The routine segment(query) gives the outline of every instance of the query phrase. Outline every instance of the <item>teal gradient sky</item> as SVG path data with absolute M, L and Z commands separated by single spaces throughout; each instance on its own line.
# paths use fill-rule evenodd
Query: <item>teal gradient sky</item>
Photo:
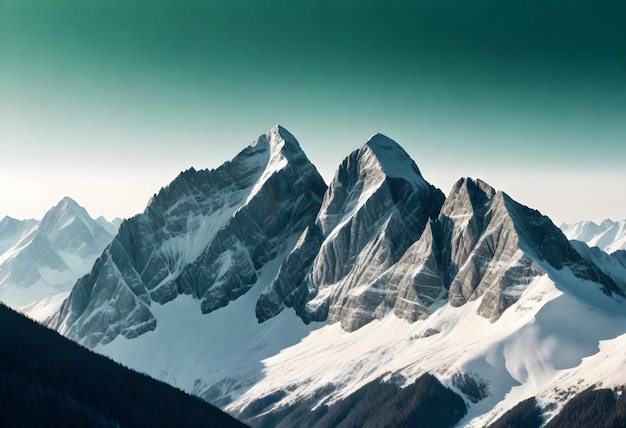
M 364 143 L 371 134 L 381 132 L 398 141 L 416 161 L 426 179 L 446 192 L 460 176 L 478 177 L 560 222 L 583 219 L 626 218 L 626 7 L 624 1 L 434 1 L 325 1 L 120 0 L 0 0 L 0 216 L 39 217 L 65 195 L 73 197 L 94 215 L 129 216 L 142 210 L 151 195 L 186 168 L 216 168 L 277 122 L 291 131 L 328 182 L 342 158 Z

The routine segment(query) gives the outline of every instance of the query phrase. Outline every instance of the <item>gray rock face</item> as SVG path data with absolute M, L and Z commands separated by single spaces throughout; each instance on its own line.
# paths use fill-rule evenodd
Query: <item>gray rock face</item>
M 87 275 L 80 279 L 59 313 L 48 323 L 64 334 L 88 346 L 108 343 L 120 334 L 130 339 L 157 327 L 151 308 L 154 304 L 164 305 L 183 293 L 199 299 L 202 313 L 215 311 L 248 292 L 258 281 L 258 272 L 299 236 L 297 243 L 281 265 L 277 276 L 265 289 L 256 303 L 256 317 L 260 323 L 280 313 L 285 308 L 293 308 L 305 322 L 320 321 L 339 324 L 350 332 L 391 312 L 411 322 L 428 316 L 437 305 L 448 301 L 455 307 L 480 298 L 479 314 L 495 320 L 516 300 L 535 277 L 569 266 L 577 276 L 599 283 L 605 293 L 623 294 L 623 288 L 591 260 L 580 255 L 548 218 L 520 204 L 480 180 L 463 179 L 457 182 L 448 198 L 425 181 L 415 163 L 398 144 L 379 133 L 343 161 L 328 189 L 291 134 L 278 126 L 262 136 L 231 161 L 214 170 L 187 170 L 152 198 L 144 213 L 122 223 L 116 236 Z M 70 248 L 78 246 L 70 237 L 61 240 Z
M 453 306 L 459 306 L 469 301 L 485 295 L 478 312 L 492 319 L 497 318 L 506 308 L 516 301 L 521 293 L 534 277 L 543 273 L 539 267 L 520 250 L 519 237 L 508 209 L 508 196 L 493 189 L 481 181 L 463 180 L 458 183 L 459 190 L 455 195 L 462 200 L 468 195 L 472 213 L 466 224 L 463 220 L 464 213 L 452 210 L 441 217 L 443 231 L 442 236 L 450 237 L 448 242 L 442 243 L 448 250 L 443 254 L 442 262 L 449 276 L 449 300 Z M 465 235 L 465 239 L 458 238 Z
M 47 212 L 41 221 L 31 220 L 22 221 L 6 217 L 0 223 L 0 298 L 7 304 L 18 307 L 42 300 L 54 294 L 70 290 L 76 279 L 87 272 L 97 257 L 114 237 L 71 198 L 65 198 Z
M 485 295 L 478 312 L 490 318 L 497 318 L 501 312 L 513 303 L 533 277 L 541 273 L 540 268 L 520 251 L 514 227 L 505 207 L 504 196 L 480 180 L 462 179 L 456 183 L 444 204 L 438 218 L 430 222 L 420 240 L 411 246 L 397 263 L 381 276 L 379 282 L 384 290 L 386 311 L 391 310 L 398 316 L 413 322 L 428 316 L 437 303 L 448 301 L 455 307 Z
M 257 281 L 257 271 L 281 251 L 292 236 L 297 236 L 312 222 L 319 209 L 326 186 L 316 169 L 308 160 L 293 136 L 279 125 L 262 136 L 233 159 L 215 170 L 198 171 L 191 169 L 182 173 L 169 185 L 152 198 L 144 213 L 123 222 L 116 237 L 96 263 L 91 273 L 80 279 L 56 318 L 49 323 L 64 334 L 90 347 L 113 340 L 119 334 L 131 338 L 155 328 L 156 322 L 149 308 L 154 304 L 165 304 L 181 294 L 190 294 L 201 301 L 201 312 L 207 313 L 226 305 L 246 292 Z
M 599 283 L 606 293 L 622 293 L 617 284 L 594 265 L 580 256 L 558 228 L 545 216 L 516 202 L 503 192 L 498 192 L 480 180 L 462 179 L 456 183 L 442 208 L 439 218 L 431 222 L 420 240 L 408 249 L 403 258 L 380 278 L 381 287 L 385 290 L 386 305 L 399 317 L 412 321 L 427 317 L 436 303 L 448 300 L 454 307 L 482 297 L 478 313 L 493 320 L 516 301 L 534 277 L 545 274 L 547 268 L 560 270 L 568 266 L 577 276 Z
M 327 320 L 331 323 L 340 322 L 345 330 L 355 330 L 380 315 L 381 291 L 378 279 L 381 273 L 398 261 L 407 248 L 420 237 L 429 219 L 436 217 L 444 200 L 443 194 L 424 180 L 416 165 L 398 144 L 379 133 L 342 162 L 326 194 L 320 211 L 314 223 L 306 229 L 295 248 L 282 265 L 278 276 L 261 297 L 257 305 L 257 319 L 263 321 L 279 312 L 285 307 L 293 307 L 306 322 Z

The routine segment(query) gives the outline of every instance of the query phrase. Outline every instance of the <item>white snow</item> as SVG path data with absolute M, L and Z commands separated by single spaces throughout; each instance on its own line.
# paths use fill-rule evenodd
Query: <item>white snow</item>
M 260 137 L 253 145 L 267 145 L 267 148 L 262 148 L 270 153 L 264 170 L 260 178 L 255 184 L 250 193 L 244 205 L 248 203 L 263 187 L 269 178 L 277 172 L 287 166 L 288 162 L 282 153 L 282 151 L 286 143 L 280 134 L 278 126 L 276 126 L 266 134 Z
M 76 281 L 88 272 L 99 254 L 113 237 L 95 220 L 91 219 L 85 210 L 74 201 L 66 197 L 54 207 L 49 210 L 41 221 L 30 220 L 24 221 L 9 219 L 2 220 L 3 225 L 13 225 L 13 229 L 0 229 L 0 300 L 35 319 L 42 320 L 44 315 L 57 309 Z
M 25 306 L 18 308 L 22 313 L 34 320 L 42 323 L 47 319 L 57 313 L 64 301 L 70 293 L 70 291 L 60 292 Z
M 157 329 L 132 340 L 120 337 L 97 350 L 133 368 L 147 373 L 189 391 L 202 395 L 214 384 L 218 396 L 231 396 L 226 411 L 237 412 L 253 401 L 278 390 L 290 391 L 277 405 L 283 405 L 313 396 L 316 391 L 328 385 L 335 385 L 336 392 L 319 400 L 328 404 L 348 395 L 370 381 L 396 373 L 401 373 L 409 384 L 425 372 L 433 373 L 445 384 L 460 392 L 453 379 L 456 373 L 466 373 L 487 385 L 488 397 L 477 403 L 468 402 L 470 411 L 459 426 L 481 427 L 491 422 L 522 400 L 536 395 L 542 403 L 556 402 L 559 409 L 565 402 L 563 391 L 580 391 L 601 381 L 604 386 L 626 384 L 626 352 L 626 314 L 624 301 L 609 298 L 598 290 L 597 285 L 577 279 L 567 270 L 551 272 L 552 277 L 569 286 L 559 290 L 548 275 L 536 278 L 526 289 L 519 300 L 494 323 L 476 314 L 481 299 L 457 308 L 444 304 L 428 318 L 411 324 L 390 314 L 351 333 L 346 332 L 338 325 L 317 324 L 305 326 L 290 309 L 262 324 L 258 324 L 254 316 L 255 303 L 265 284 L 276 274 L 278 262 L 263 270 L 258 284 L 248 293 L 226 307 L 207 315 L 201 315 L 198 301 L 188 296 L 181 296 L 166 305 L 150 307 L 157 319 Z M 426 329 L 436 330 L 440 333 L 423 338 Z
M 400 145 L 389 138 L 381 134 L 375 134 L 370 138 L 365 147 L 373 154 L 384 173 L 390 177 L 402 178 L 408 181 L 417 187 L 427 187 L 427 183 L 423 179 L 419 170 L 413 161 Z
M 200 302 L 190 296 L 182 295 L 164 305 L 153 304 L 150 308 L 157 321 L 157 328 L 132 340 L 119 336 L 113 341 L 105 345 L 99 345 L 93 350 L 111 357 L 136 370 L 144 372 L 191 392 L 202 394 L 206 387 L 221 382 L 229 381 L 231 385 L 243 386 L 263 377 L 262 360 L 297 343 L 311 331 L 319 328 L 320 324 L 307 326 L 291 311 L 285 311 L 263 324 L 257 324 L 254 308 L 264 287 L 276 274 L 284 254 L 275 261 L 267 264 L 260 273 L 258 283 L 247 293 L 224 308 L 205 315 L 200 312 Z
M 590 221 L 586 221 L 569 224 L 564 224 L 560 226 L 567 238 L 571 240 L 578 240 L 584 242 L 591 247 L 598 247 L 608 253 L 612 253 L 618 250 L 626 249 L 626 220 L 614 221 L 608 219 L 599 224 Z

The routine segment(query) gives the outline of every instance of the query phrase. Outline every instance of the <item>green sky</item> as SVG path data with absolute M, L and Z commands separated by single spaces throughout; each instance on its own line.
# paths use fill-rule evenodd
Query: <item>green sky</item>
M 461 175 L 479 177 L 561 222 L 579 219 L 626 218 L 626 42 L 626 7 L 623 1 L 502 1 L 496 0 L 358 1 L 73 0 L 0 0 L 0 139 L 3 149 L 0 159 L 0 216 L 38 217 L 66 194 L 73 197 L 94 215 L 127 216 L 142 210 L 149 196 L 187 167 L 217 167 L 277 122 L 291 130 L 328 181 L 342 158 L 378 131 L 396 139 L 418 163 L 426 178 L 446 192 Z

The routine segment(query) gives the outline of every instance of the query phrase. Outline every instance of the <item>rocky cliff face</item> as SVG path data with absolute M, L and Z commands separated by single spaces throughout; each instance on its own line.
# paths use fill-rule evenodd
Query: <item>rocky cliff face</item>
M 300 234 L 318 212 L 326 186 L 315 168 L 308 160 L 293 136 L 278 126 L 262 136 L 233 159 L 215 170 L 187 170 L 153 197 L 144 213 L 122 223 L 115 239 L 98 260 L 89 274 L 79 280 L 58 316 L 49 322 L 66 335 L 90 346 L 111 341 L 119 334 L 131 338 L 156 328 L 156 320 L 150 310 L 152 304 L 165 304 L 181 294 L 189 294 L 200 300 L 202 313 L 210 312 L 241 296 L 257 281 L 257 271 L 280 252 L 292 236 Z
M 421 239 L 408 250 L 400 261 L 381 277 L 381 284 L 386 287 L 386 303 L 397 316 L 413 321 L 427 317 L 436 304 L 448 301 L 453 306 L 461 306 L 468 302 L 482 298 L 478 313 L 494 321 L 518 299 L 534 278 L 544 275 L 551 269 L 560 270 L 568 266 L 578 277 L 599 283 L 605 293 L 623 293 L 617 284 L 593 264 L 579 255 L 560 231 L 547 217 L 512 200 L 507 194 L 497 191 L 481 180 L 461 179 L 454 186 L 442 209 L 439 217 L 430 223 Z
M 188 170 L 154 196 L 144 213 L 124 222 L 112 243 L 97 261 L 90 273 L 81 279 L 51 324 L 63 333 L 90 346 L 111 341 L 120 334 L 130 339 L 156 328 L 156 320 L 150 309 L 153 304 L 164 305 L 183 293 L 199 300 L 201 313 L 213 312 L 248 292 L 257 283 L 259 271 L 299 236 L 296 244 L 281 265 L 277 276 L 268 284 L 255 305 L 258 322 L 269 320 L 286 308 L 293 308 L 306 324 L 315 321 L 339 322 L 344 330 L 353 331 L 390 313 L 413 322 L 429 316 L 433 309 L 446 302 L 456 307 L 481 298 L 478 313 L 494 321 L 514 303 L 534 278 L 568 266 L 578 277 L 598 283 L 605 293 L 623 294 L 622 288 L 591 261 L 581 256 L 548 218 L 520 204 L 480 180 L 460 179 L 446 200 L 442 192 L 425 181 L 415 163 L 397 143 L 379 133 L 344 159 L 328 189 L 291 134 L 278 125 L 240 153 L 236 158 L 215 170 Z
M 325 196 L 321 209 L 315 220 L 302 235 L 296 247 L 283 264 L 278 276 L 257 303 L 257 317 L 262 322 L 287 307 L 293 307 L 306 322 L 327 320 L 331 323 L 340 322 L 345 330 L 354 330 L 385 313 L 381 303 L 382 290 L 378 279 L 382 272 L 396 263 L 409 246 L 420 237 L 428 221 L 437 216 L 444 199 L 443 193 L 425 181 L 415 163 L 397 143 L 381 134 L 374 136 L 362 147 L 347 157 L 340 166 Z

